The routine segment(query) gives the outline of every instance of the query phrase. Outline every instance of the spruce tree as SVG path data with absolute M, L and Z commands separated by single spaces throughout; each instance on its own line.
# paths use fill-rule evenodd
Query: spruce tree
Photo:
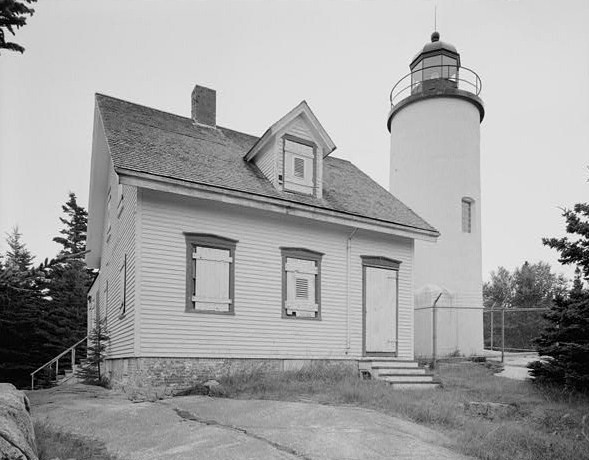
M 7 269 L 16 272 L 25 272 L 32 266 L 32 262 L 34 258 L 26 247 L 26 244 L 22 240 L 22 235 L 19 231 L 18 226 L 14 226 L 11 233 L 6 234 L 6 242 L 9 248 L 6 253 L 5 258 L 5 264 Z
M 25 51 L 24 47 L 16 43 L 6 41 L 6 32 L 10 32 L 14 36 L 16 31 L 14 30 L 26 25 L 27 17 L 32 15 L 35 11 L 29 5 L 37 0 L 0 0 L 0 49 L 5 49 L 22 53 Z
M 50 300 L 44 307 L 40 317 L 40 335 L 43 339 L 45 354 L 54 355 L 69 347 L 84 337 L 87 331 L 86 316 L 86 294 L 92 280 L 92 274 L 86 267 L 83 257 L 85 253 L 87 224 L 87 212 L 82 206 L 78 205 L 75 194 L 70 191 L 67 202 L 61 207 L 66 217 L 59 217 L 63 227 L 59 236 L 52 239 L 62 246 L 58 257 L 66 257 L 61 262 L 52 266 L 43 288 L 46 295 Z
M 43 276 L 40 271 L 31 268 L 33 257 L 22 240 L 22 235 L 16 226 L 12 232 L 6 235 L 8 249 L 3 258 L 3 262 L 0 271 L 0 381 L 8 381 L 20 387 L 29 383 L 29 374 L 41 360 L 36 333 L 38 329 L 38 307 L 43 301 L 39 286 L 39 279 Z
M 98 321 L 88 336 L 87 357 L 77 371 L 76 376 L 81 379 L 84 383 L 103 386 L 108 384 L 104 371 L 103 363 L 106 357 L 106 353 L 109 337 L 104 320 Z
M 566 221 L 566 232 L 573 236 L 560 238 L 543 238 L 543 244 L 560 251 L 559 261 L 564 264 L 576 264 L 576 274 L 572 289 L 567 295 L 557 297 L 554 305 L 545 316 L 548 323 L 536 341 L 537 349 L 542 359 L 530 364 L 531 374 L 539 381 L 546 381 L 562 385 L 568 388 L 587 390 L 589 386 L 589 319 L 589 291 L 582 281 L 589 281 L 589 203 L 579 203 L 574 206 L 573 210 L 565 210 L 563 214 Z

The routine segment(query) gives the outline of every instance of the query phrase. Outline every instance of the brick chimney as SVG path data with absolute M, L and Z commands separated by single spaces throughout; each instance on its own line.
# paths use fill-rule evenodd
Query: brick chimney
M 216 126 L 216 91 L 202 86 L 196 85 L 192 93 L 191 101 L 192 105 L 192 119 L 197 123 L 214 127 Z

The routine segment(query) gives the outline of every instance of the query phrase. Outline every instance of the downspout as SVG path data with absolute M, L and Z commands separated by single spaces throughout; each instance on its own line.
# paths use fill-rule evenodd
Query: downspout
M 352 240 L 359 228 L 354 228 L 353 230 L 347 238 L 346 261 L 346 352 L 344 353 L 348 354 L 351 347 L 350 326 L 351 293 L 351 260 L 352 244 Z

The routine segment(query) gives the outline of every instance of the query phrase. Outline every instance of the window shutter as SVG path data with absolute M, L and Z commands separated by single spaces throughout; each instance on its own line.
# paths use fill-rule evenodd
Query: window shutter
M 192 300 L 196 309 L 219 311 L 228 311 L 232 300 L 229 295 L 230 265 L 233 261 L 229 250 L 203 247 L 197 246 L 193 253 L 194 265 L 194 288 Z
M 316 302 L 315 283 L 316 285 L 317 267 L 315 261 L 291 258 L 287 258 L 285 267 L 286 273 L 287 294 L 286 303 L 286 313 L 290 315 L 294 314 L 298 317 L 315 317 L 318 311 L 318 306 Z

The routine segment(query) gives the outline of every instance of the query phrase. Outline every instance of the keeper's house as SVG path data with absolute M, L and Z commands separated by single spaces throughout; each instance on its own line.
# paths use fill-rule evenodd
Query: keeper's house
M 112 381 L 176 385 L 255 367 L 271 370 L 293 369 L 313 360 L 338 361 L 382 377 L 389 368 L 399 382 L 428 381 L 414 360 L 413 262 L 414 240 L 435 241 L 439 233 L 419 216 L 349 162 L 332 156 L 336 146 L 304 101 L 267 129 L 261 138 L 216 126 L 216 92 L 197 85 L 192 94 L 192 118 L 185 118 L 103 95 L 96 96 L 90 185 L 87 264 L 100 272 L 89 292 L 89 329 L 98 318 L 106 323 L 110 336 L 107 366 Z

